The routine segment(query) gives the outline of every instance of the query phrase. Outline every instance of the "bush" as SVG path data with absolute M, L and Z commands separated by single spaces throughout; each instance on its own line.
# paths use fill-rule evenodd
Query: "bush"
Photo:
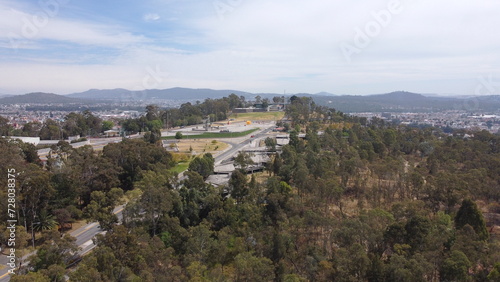
M 66 209 L 70 214 L 72 218 L 76 220 L 80 220 L 82 217 L 82 211 L 73 205 L 69 205 L 71 206 L 66 207 Z
M 182 133 L 180 131 L 175 134 L 175 139 L 182 139 L 183 137 Z
M 86 138 L 81 138 L 73 140 L 69 143 L 73 144 L 74 143 L 83 142 L 89 140 Z

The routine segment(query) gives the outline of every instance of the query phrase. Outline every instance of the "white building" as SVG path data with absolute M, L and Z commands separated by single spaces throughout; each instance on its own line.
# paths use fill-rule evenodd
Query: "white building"
M 25 143 L 30 143 L 36 146 L 39 144 L 40 140 L 40 138 L 38 137 L 29 137 L 11 136 L 7 136 L 9 137 L 2 136 L 3 138 L 7 138 L 19 140 Z

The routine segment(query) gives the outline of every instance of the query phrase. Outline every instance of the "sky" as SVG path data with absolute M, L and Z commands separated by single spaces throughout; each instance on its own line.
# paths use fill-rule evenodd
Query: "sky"
M 0 0 L 0 94 L 21 94 L 35 92 L 66 94 L 94 89 L 126 88 L 131 90 L 162 89 L 175 87 L 229 89 L 258 93 L 316 93 L 324 91 L 335 94 L 363 95 L 403 91 L 449 95 L 477 95 L 500 94 L 500 1 L 496 0 L 359 0 L 355 1 L 325 0 L 108 0 Z

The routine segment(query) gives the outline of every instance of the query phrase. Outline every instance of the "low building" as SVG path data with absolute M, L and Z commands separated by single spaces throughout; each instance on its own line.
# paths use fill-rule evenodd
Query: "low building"
M 164 148 L 168 151 L 175 152 L 179 152 L 179 149 L 177 143 L 180 141 L 178 140 L 162 140 L 162 144 Z
M 227 185 L 230 179 L 230 174 L 219 174 L 215 175 L 210 175 L 205 182 L 217 186 L 223 186 Z
M 266 112 L 267 110 L 267 109 L 251 107 L 247 108 L 237 108 L 233 109 L 232 113 L 244 113 L 261 112 Z
M 107 137 L 118 137 L 120 133 L 118 130 L 116 130 L 110 129 L 112 130 L 108 130 L 104 131 L 104 136 Z
M 29 137 L 11 136 L 6 136 L 8 137 L 3 136 L 1 137 L 8 138 L 15 140 L 19 140 L 25 143 L 29 143 L 34 145 L 37 146 L 40 142 L 40 137 Z

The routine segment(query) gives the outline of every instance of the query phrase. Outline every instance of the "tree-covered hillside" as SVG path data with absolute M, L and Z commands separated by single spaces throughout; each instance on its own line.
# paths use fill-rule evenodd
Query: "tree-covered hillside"
M 28 94 L 11 96 L 0 98 L 0 104 L 76 104 L 91 103 L 91 100 L 80 99 L 68 97 L 66 96 L 49 93 L 43 93 L 40 92 L 36 93 L 30 93 Z
M 88 148 L 72 149 L 62 143 L 55 148 L 54 155 L 46 167 L 28 163 L 24 151 L 15 144 L 4 141 L 0 144 L 9 154 L 1 165 L 10 164 L 23 172 L 21 195 L 27 188 L 43 192 L 41 197 L 23 199 L 20 204 L 36 203 L 22 218 L 28 233 L 34 228 L 32 218 L 47 214 L 56 217 L 59 209 L 65 209 L 74 217 L 84 217 L 99 221 L 108 233 L 96 237 L 97 247 L 71 270 L 65 270 L 64 250 L 74 246 L 46 232 L 37 233 L 34 241 L 41 249 L 21 275 L 11 281 L 23 281 L 29 277 L 38 281 L 57 281 L 66 274 L 74 281 L 415 281 L 498 281 L 500 274 L 500 244 L 498 230 L 500 211 L 500 137 L 486 132 L 468 132 L 471 138 L 459 133 L 447 135 L 434 128 L 419 129 L 392 125 L 375 118 L 371 120 L 348 116 L 334 110 L 318 106 L 308 98 L 295 97 L 287 110 L 291 131 L 289 144 L 274 152 L 265 172 L 258 175 L 249 175 L 235 169 L 227 186 L 215 187 L 206 183 L 203 163 L 212 164 L 211 156 L 202 157 L 180 180 L 168 170 L 173 164 L 172 156 L 154 144 L 130 140 L 106 146 L 99 155 Z M 111 214 L 112 207 L 123 199 L 129 200 L 120 225 Z M 60 256 L 45 255 L 55 245 L 60 246 Z M 299 133 L 305 133 L 305 138 L 299 138 Z

